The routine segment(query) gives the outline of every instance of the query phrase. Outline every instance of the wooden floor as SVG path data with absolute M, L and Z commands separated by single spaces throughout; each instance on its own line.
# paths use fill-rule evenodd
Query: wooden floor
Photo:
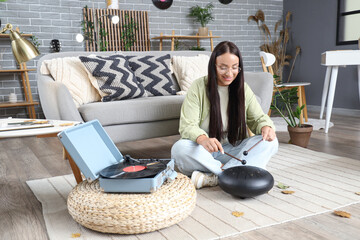
M 42 207 L 26 184 L 27 180 L 37 179 L 68 174 L 72 173 L 67 161 L 62 159 L 62 150 L 61 146 L 56 138 L 45 138 L 25 137 L 27 138 L 0 139 L 0 239 L 17 239 L 21 240 L 30 239 L 42 240 L 47 238 L 46 228 L 42 214 Z M 348 219 L 337 217 L 329 213 L 314 216 L 241 234 L 228 239 L 255 239 L 259 240 L 282 239 L 360 239 L 360 204 L 343 208 L 352 214 L 352 218 Z M 308 148 L 314 150 L 360 160 L 360 124 L 359 117 L 348 117 L 333 115 L 331 120 L 336 125 L 325 135 L 323 130 L 313 132 Z M 180 136 L 172 136 L 147 140 L 117 144 L 122 154 L 129 154 L 134 157 L 156 157 L 163 158 L 170 157 L 170 147 Z M 279 141 L 286 143 L 289 139 L 288 132 L 278 133 Z M 318 118 L 318 114 L 310 113 L 311 117 Z

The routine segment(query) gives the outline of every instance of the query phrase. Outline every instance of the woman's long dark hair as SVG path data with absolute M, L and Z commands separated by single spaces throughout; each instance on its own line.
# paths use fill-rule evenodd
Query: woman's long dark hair
M 208 67 L 208 77 L 207 92 L 210 103 L 210 113 L 209 136 L 217 138 L 220 141 L 224 136 L 224 132 L 227 129 L 223 129 L 220 106 L 220 100 L 218 90 L 216 66 L 216 58 L 222 54 L 229 53 L 236 55 L 239 59 L 239 64 L 240 70 L 233 82 L 229 86 L 229 100 L 227 112 L 228 114 L 228 135 L 227 135 L 229 143 L 234 146 L 239 144 L 246 136 L 245 107 L 244 82 L 243 65 L 242 58 L 239 50 L 234 43 L 227 41 L 223 41 L 216 46 L 211 55 Z

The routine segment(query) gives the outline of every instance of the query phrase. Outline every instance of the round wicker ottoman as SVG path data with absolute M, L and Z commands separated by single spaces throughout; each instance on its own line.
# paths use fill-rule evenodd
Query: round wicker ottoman
M 90 183 L 85 180 L 77 185 L 69 194 L 67 204 L 69 212 L 75 221 L 88 228 L 99 232 L 125 234 L 133 234 L 149 232 L 170 226 L 183 220 L 191 213 L 195 206 L 196 200 L 196 190 L 188 177 L 179 173 L 174 181 L 166 181 L 157 192 L 149 194 L 122 194 L 104 193 L 101 189 L 97 180 Z

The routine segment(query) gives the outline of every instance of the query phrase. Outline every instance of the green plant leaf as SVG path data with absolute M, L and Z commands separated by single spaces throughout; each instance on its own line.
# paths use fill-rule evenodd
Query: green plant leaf
M 33 35 L 30 37 L 31 41 L 35 47 L 36 47 L 39 52 L 41 51 L 39 50 L 40 44 L 37 37 L 34 35 Z
M 302 107 L 297 106 L 298 100 L 297 94 L 298 88 L 296 87 L 289 89 L 279 89 L 281 88 L 275 86 L 276 92 L 273 98 L 273 103 L 272 101 L 271 109 L 273 109 L 277 111 L 284 119 L 287 123 L 288 125 L 292 127 L 301 126 L 300 122 L 300 118 L 301 110 L 306 106 L 300 106 Z M 296 118 L 298 119 L 299 124 L 297 123 Z

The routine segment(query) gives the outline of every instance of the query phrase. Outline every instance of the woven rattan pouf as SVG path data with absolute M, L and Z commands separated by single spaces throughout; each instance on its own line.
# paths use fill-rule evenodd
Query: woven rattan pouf
M 190 214 L 194 208 L 196 203 L 196 191 L 189 178 L 179 173 L 174 181 L 166 181 L 156 192 L 149 194 L 120 194 L 104 193 L 101 189 L 97 180 L 90 183 L 85 180 L 77 185 L 69 194 L 67 204 L 69 212 L 75 221 L 88 228 L 99 232 L 125 234 L 133 234 L 149 232 L 164 228 L 180 222 Z

